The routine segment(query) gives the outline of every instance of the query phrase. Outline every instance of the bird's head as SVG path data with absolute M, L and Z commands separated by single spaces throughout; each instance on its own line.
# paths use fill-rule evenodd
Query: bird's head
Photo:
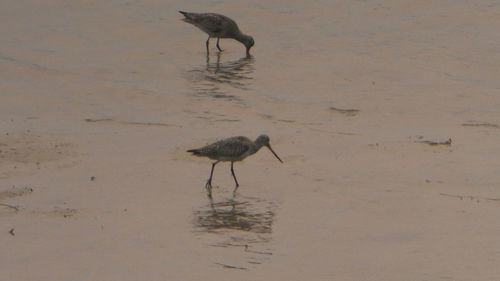
M 253 37 L 249 36 L 246 36 L 243 41 L 243 45 L 244 44 L 246 48 L 246 52 L 248 57 L 250 56 L 249 49 L 250 51 L 250 48 L 254 46 L 254 41 Z
M 279 157 L 274 151 L 271 147 L 270 143 L 270 139 L 267 135 L 263 134 L 264 135 L 260 135 L 255 142 L 258 147 L 265 146 L 269 149 L 278 160 L 283 163 L 283 162 Z

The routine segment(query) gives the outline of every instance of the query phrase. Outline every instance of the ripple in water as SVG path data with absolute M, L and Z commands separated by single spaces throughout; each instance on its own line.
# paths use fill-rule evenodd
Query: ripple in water
M 220 99 L 220 98 L 241 103 L 244 103 L 241 98 L 230 93 L 236 89 L 239 90 L 249 90 L 251 81 L 253 79 L 252 74 L 254 71 L 254 59 L 245 57 L 237 60 L 231 61 L 221 62 L 221 53 L 217 53 L 216 61 L 210 63 L 210 58 L 207 56 L 206 66 L 202 67 L 198 67 L 188 71 L 189 74 L 188 79 L 193 83 L 194 95 L 198 97 L 210 97 Z
M 215 264 L 231 269 L 246 270 L 253 266 L 264 263 L 270 259 L 272 255 L 272 250 L 269 246 L 269 242 L 271 241 L 272 227 L 274 215 L 274 204 L 263 199 L 252 197 L 245 197 L 236 199 L 234 198 L 216 203 L 212 200 L 206 205 L 195 211 L 195 218 L 194 222 L 197 232 L 206 234 L 204 238 L 210 240 L 208 244 L 223 251 L 231 250 L 234 255 L 234 249 L 242 249 L 235 253 L 246 263 L 242 264 L 238 264 L 238 259 L 234 257 L 226 261 L 215 261 Z M 221 256 L 227 256 L 222 253 Z

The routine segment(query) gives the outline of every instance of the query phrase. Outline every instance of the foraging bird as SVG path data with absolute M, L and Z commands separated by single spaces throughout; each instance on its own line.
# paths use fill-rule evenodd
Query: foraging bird
M 231 172 L 236 185 L 234 192 L 236 191 L 239 185 L 234 173 L 233 164 L 236 161 L 241 161 L 247 157 L 257 152 L 262 146 L 266 146 L 280 162 L 283 162 L 270 146 L 270 138 L 266 135 L 261 135 L 254 141 L 253 141 L 246 137 L 242 136 L 238 136 L 224 139 L 197 149 L 186 150 L 197 156 L 210 158 L 216 160 L 212 165 L 210 176 L 205 186 L 211 198 L 212 178 L 215 165 L 221 161 L 231 161 Z
M 254 45 L 254 41 L 252 37 L 241 32 L 238 27 L 235 21 L 223 15 L 212 13 L 194 13 L 178 11 L 186 17 L 182 20 L 188 23 L 192 24 L 208 34 L 209 36 L 206 42 L 207 55 L 209 51 L 209 42 L 210 38 L 217 38 L 217 42 L 216 45 L 219 51 L 222 51 L 219 45 L 219 38 L 232 38 L 242 43 L 246 48 L 246 54 L 248 58 L 250 55 L 249 50 Z

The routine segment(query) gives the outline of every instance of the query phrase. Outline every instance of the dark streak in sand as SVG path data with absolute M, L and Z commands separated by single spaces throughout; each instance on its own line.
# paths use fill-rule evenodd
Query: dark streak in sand
M 495 128 L 500 129 L 500 125 L 494 124 L 493 123 L 481 122 L 470 121 L 467 123 L 463 123 L 462 126 L 473 127 L 478 127 Z
M 216 262 L 215 264 L 223 266 L 225 268 L 232 269 L 247 270 L 247 268 L 242 267 L 238 267 L 225 264 L 219 263 Z
M 343 109 L 332 107 L 330 107 L 329 110 L 333 112 L 337 112 L 342 114 L 346 116 L 356 116 L 360 111 L 361 110 L 355 109 Z
M 85 122 L 89 122 L 93 123 L 100 122 L 110 122 L 117 123 L 125 125 L 129 125 L 148 126 L 159 126 L 163 127 L 170 126 L 172 125 L 165 123 L 147 122 L 127 121 L 118 121 L 110 118 L 106 118 L 96 119 L 87 118 L 86 120 L 85 118 Z
M 449 140 L 443 141 L 428 141 L 430 140 L 417 141 L 415 142 L 421 143 L 425 143 L 432 146 L 440 145 L 444 145 L 451 146 L 452 142 L 451 138 L 447 139 Z

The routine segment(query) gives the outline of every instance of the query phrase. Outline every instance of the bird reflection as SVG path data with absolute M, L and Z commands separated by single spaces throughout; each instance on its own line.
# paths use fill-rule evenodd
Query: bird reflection
M 221 253 L 222 258 L 228 249 L 238 248 L 242 251 L 231 252 L 240 258 L 234 259 L 234 255 L 229 259 L 220 258 L 215 263 L 225 268 L 244 269 L 268 262 L 274 253 L 270 243 L 272 240 L 272 227 L 274 215 L 274 203 L 269 201 L 253 197 L 245 197 L 236 199 L 235 195 L 230 199 L 219 202 L 215 202 L 212 198 L 209 198 L 209 203 L 195 211 L 195 218 L 194 223 L 199 232 L 206 234 L 205 238 L 209 241 L 209 245 L 214 247 L 214 251 Z
M 215 232 L 219 230 L 237 230 L 256 233 L 271 233 L 274 214 L 271 208 L 272 203 L 256 198 L 248 197 L 243 200 L 236 200 L 234 197 L 229 200 L 220 202 L 214 202 L 212 198 L 209 198 L 210 202 L 208 205 L 196 211 L 196 226 L 208 232 Z
M 241 101 L 241 99 L 229 93 L 235 89 L 244 90 L 249 90 L 251 81 L 253 79 L 252 75 L 254 71 L 254 61 L 253 57 L 244 57 L 237 60 L 221 62 L 221 52 L 218 52 L 215 57 L 215 61 L 211 61 L 209 55 L 207 55 L 206 62 L 206 66 L 195 68 L 189 71 L 189 78 L 193 83 L 196 96 L 206 96 L 216 98 L 222 98 L 230 100 Z

